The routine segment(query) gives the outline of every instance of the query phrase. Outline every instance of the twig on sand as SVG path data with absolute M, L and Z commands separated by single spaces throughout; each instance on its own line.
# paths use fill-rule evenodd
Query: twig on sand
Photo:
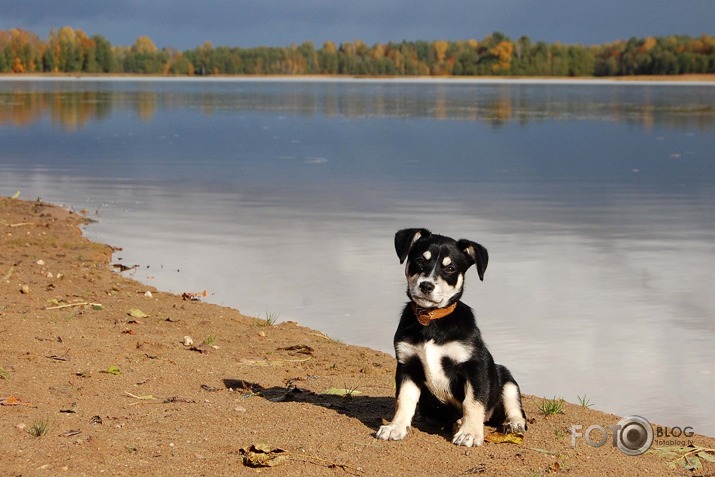
M 144 395 L 140 396 L 127 392 L 125 392 L 125 394 L 135 399 L 138 399 L 139 401 L 129 404 L 130 406 L 142 403 L 142 402 L 147 401 L 157 400 L 157 398 L 151 395 Z
M 34 223 L 32 222 L 23 222 L 19 223 L 9 224 L 4 221 L 2 221 L 2 224 L 12 228 L 14 228 L 29 225 L 34 225 Z
M 349 473 L 352 473 L 356 475 L 362 474 L 364 473 L 363 469 L 359 468 L 352 467 L 346 464 L 341 464 L 315 456 L 309 455 L 305 455 L 303 456 L 290 456 L 290 459 L 296 461 L 309 463 L 317 465 L 324 465 L 330 468 L 339 468 Z
M 74 303 L 61 305 L 50 307 L 45 308 L 45 310 L 49 310 L 60 309 L 79 306 L 86 306 L 101 307 L 102 305 L 98 303 L 84 302 L 77 302 L 79 303 Z

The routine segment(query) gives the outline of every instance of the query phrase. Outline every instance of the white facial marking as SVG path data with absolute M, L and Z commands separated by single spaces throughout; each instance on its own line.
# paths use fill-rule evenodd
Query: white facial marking
M 426 381 L 426 385 L 436 398 L 445 403 L 450 402 L 458 406 L 462 404 L 455 401 L 451 391 L 449 378 L 444 372 L 442 361 L 445 357 L 457 364 L 465 363 L 471 356 L 473 351 L 472 347 L 460 342 L 450 342 L 443 345 L 436 345 L 432 339 L 420 345 L 415 345 L 405 342 L 399 342 L 396 346 L 397 361 L 404 365 L 411 357 L 417 357 L 423 365 Z
M 449 266 L 452 262 L 451 258 L 448 256 L 443 259 L 442 264 L 444 267 Z
M 454 291 L 460 290 L 462 289 L 464 280 L 464 276 L 463 274 L 459 274 L 457 278 L 457 282 L 454 288 L 456 290 Z
M 422 255 L 425 260 L 430 260 L 431 256 L 431 252 L 428 250 L 429 251 L 425 251 Z

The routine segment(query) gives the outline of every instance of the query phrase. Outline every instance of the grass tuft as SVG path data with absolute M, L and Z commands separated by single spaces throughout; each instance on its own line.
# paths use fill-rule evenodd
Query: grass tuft
M 554 397 L 553 399 L 542 398 L 541 404 L 540 402 L 537 409 L 546 416 L 558 414 L 562 414 L 565 412 L 563 410 L 565 402 L 563 398 L 558 398 Z
M 37 421 L 31 426 L 26 429 L 29 434 L 34 437 L 41 437 L 49 433 L 51 426 L 49 419 L 42 419 L 44 420 Z
M 587 397 L 585 393 L 583 396 L 577 396 L 578 398 L 579 403 L 582 407 L 589 408 L 593 405 Z
M 272 326 L 277 322 L 279 315 L 279 313 L 272 312 L 266 311 L 266 316 L 263 324 L 266 326 Z

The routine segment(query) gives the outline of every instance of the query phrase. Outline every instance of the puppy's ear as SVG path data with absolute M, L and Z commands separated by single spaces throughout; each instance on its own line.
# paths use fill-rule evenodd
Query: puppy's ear
M 463 239 L 462 239 L 457 242 L 457 246 L 464 252 L 470 264 L 476 264 L 477 271 L 480 279 L 483 281 L 488 262 L 488 252 L 483 246 L 475 242 Z
M 427 237 L 432 234 L 429 230 L 422 228 L 413 228 L 411 229 L 404 229 L 397 232 L 394 241 L 396 251 L 401 263 L 403 263 L 407 257 L 410 249 L 415 242 L 421 238 Z

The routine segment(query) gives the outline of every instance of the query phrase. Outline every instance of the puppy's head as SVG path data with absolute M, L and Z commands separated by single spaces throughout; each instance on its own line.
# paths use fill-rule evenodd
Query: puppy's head
M 488 254 L 486 249 L 478 243 L 463 239 L 455 240 L 449 237 L 431 234 L 428 229 L 405 229 L 397 232 L 395 236 L 395 248 L 401 264 L 406 262 L 405 269 L 407 284 L 407 296 L 418 306 L 424 308 L 444 308 L 456 302 L 462 295 L 465 273 L 472 265 L 476 265 L 479 278 L 483 280 L 488 261 Z

